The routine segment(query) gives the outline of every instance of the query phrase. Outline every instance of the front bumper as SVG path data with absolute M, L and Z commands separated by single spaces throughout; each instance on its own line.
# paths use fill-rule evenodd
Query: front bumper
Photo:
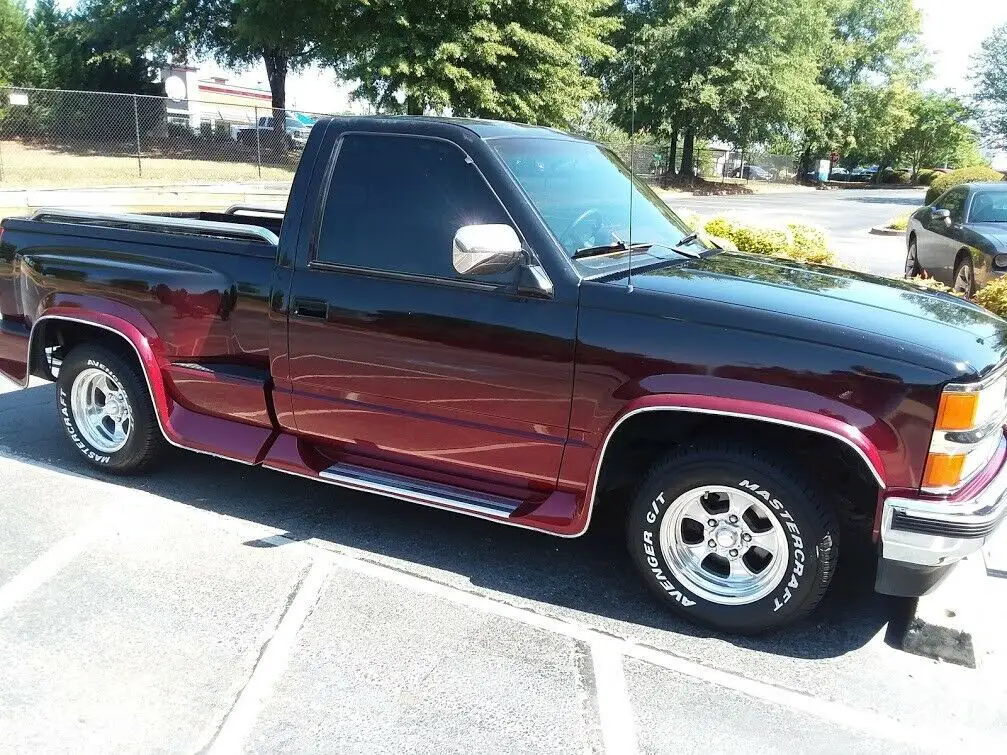
M 882 593 L 915 597 L 924 594 L 938 584 L 954 564 L 981 549 L 986 541 L 1007 517 L 1007 459 L 1003 441 L 995 457 L 999 468 L 991 478 L 977 490 L 969 490 L 965 497 L 942 500 L 902 497 L 888 497 L 883 504 L 881 527 L 880 559 L 876 589 Z

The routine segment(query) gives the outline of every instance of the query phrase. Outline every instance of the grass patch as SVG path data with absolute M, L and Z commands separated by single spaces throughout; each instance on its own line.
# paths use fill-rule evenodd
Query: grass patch
M 903 231 L 907 230 L 910 214 L 906 212 L 906 214 L 898 216 L 889 221 L 889 222 L 885 227 L 889 229 Z
M 0 189 L 57 187 L 61 188 L 163 184 L 220 183 L 260 181 L 290 181 L 296 166 L 262 166 L 261 173 L 253 158 L 253 162 L 163 157 L 142 157 L 142 176 L 135 156 L 114 156 L 95 154 L 84 154 L 22 144 L 18 142 L 5 141 L 0 144 Z

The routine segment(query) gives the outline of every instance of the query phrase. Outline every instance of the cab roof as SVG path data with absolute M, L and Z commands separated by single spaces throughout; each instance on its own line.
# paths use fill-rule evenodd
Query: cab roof
M 591 141 L 550 127 L 487 119 L 454 117 L 414 116 L 396 116 L 356 116 L 351 118 L 364 126 L 368 122 L 388 124 L 393 123 L 399 126 L 413 124 L 420 130 L 439 125 L 451 125 L 465 129 L 485 140 L 510 137 L 527 137 L 574 141 Z

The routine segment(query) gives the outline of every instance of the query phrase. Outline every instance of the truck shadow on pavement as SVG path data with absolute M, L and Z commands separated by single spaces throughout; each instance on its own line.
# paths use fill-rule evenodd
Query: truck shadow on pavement
M 633 569 L 626 550 L 619 506 L 600 509 L 587 535 L 568 540 L 314 482 L 276 472 L 177 450 L 148 476 L 122 478 L 97 472 L 80 460 L 56 421 L 52 386 L 47 385 L 0 395 L 0 455 L 146 492 L 190 506 L 282 529 L 290 539 L 300 541 L 316 538 L 332 548 L 349 547 L 373 554 L 373 560 L 431 579 L 500 595 L 490 596 L 519 604 L 526 600 L 541 602 L 534 609 L 643 641 L 663 644 L 664 631 L 687 637 L 708 638 L 767 653 L 809 659 L 838 657 L 866 645 L 891 622 L 890 633 L 907 603 L 873 593 L 874 566 L 871 548 L 845 548 L 831 592 L 813 616 L 788 629 L 761 637 L 726 636 L 695 627 L 667 611 L 651 596 Z M 249 547 L 270 547 L 259 541 L 250 541 Z

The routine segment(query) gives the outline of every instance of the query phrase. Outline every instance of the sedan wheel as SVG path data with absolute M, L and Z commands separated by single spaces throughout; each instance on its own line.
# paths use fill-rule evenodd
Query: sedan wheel
M 909 245 L 905 268 L 905 277 L 908 279 L 920 275 L 921 271 L 918 261 L 917 243 L 914 239 Z
M 975 288 L 975 279 L 973 263 L 970 257 L 964 257 L 958 264 L 955 270 L 953 290 L 968 297 L 973 295 Z

